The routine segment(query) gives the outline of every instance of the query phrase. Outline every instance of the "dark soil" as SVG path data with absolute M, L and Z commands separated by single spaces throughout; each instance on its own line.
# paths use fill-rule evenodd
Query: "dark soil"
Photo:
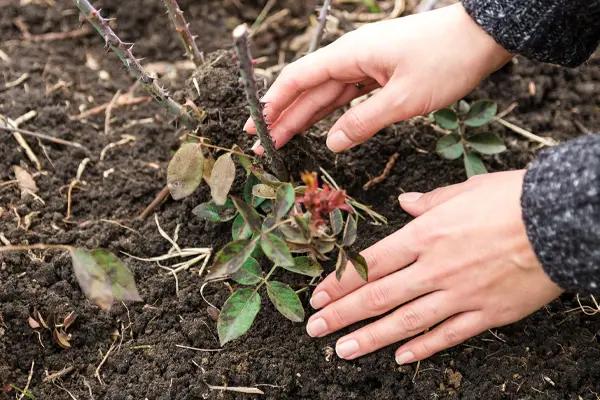
M 68 255 L 60 252 L 0 255 L 0 388 L 25 387 L 32 362 L 36 361 L 29 390 L 41 399 L 133 399 L 244 398 L 243 394 L 210 390 L 207 385 L 256 386 L 272 399 L 350 399 L 354 398 L 405 399 L 461 398 L 466 399 L 597 399 L 600 392 L 600 319 L 577 312 L 574 295 L 568 294 L 521 322 L 477 337 L 416 366 L 396 366 L 392 347 L 349 363 L 328 355 L 340 334 L 317 340 L 307 337 L 303 324 L 294 324 L 284 319 L 266 302 L 250 333 L 217 352 L 200 352 L 175 347 L 218 348 L 215 325 L 200 294 L 202 280 L 195 269 L 179 274 L 179 297 L 172 277 L 153 264 L 122 257 L 132 268 L 144 302 L 125 306 L 118 304 L 107 314 L 87 302 L 75 280 Z M 0 114 L 15 118 L 33 109 L 38 117 L 22 126 L 86 145 L 91 159 L 82 177 L 87 184 L 74 192 L 72 219 L 65 223 L 66 189 L 86 153 L 59 145 L 45 144 L 47 156 L 36 141 L 29 139 L 46 172 L 35 176 L 44 205 L 33 199 L 23 201 L 16 186 L 0 186 L 0 230 L 11 243 L 65 243 L 90 248 L 102 247 L 146 257 L 162 254 L 171 247 L 159 234 L 151 217 L 142 222 L 133 219 L 164 185 L 166 163 L 179 145 L 181 133 L 154 103 L 113 110 L 112 133 L 104 136 L 104 112 L 81 122 L 68 117 L 110 100 L 118 89 L 126 90 L 132 83 L 113 56 L 104 54 L 101 40 L 93 34 L 77 39 L 37 43 L 23 40 L 13 21 L 20 16 L 35 34 L 76 29 L 80 25 L 69 1 L 57 1 L 57 6 L 18 5 L 18 1 L 0 1 L 0 47 L 12 61 L 0 61 L 0 87 L 27 72 L 30 79 L 17 87 L 0 92 Z M 389 218 L 388 226 L 361 225 L 359 246 L 364 248 L 402 226 L 410 219 L 397 207 L 396 198 L 401 190 L 424 191 L 465 179 L 461 163 L 441 160 L 433 151 L 438 133 L 418 120 L 388 128 L 365 145 L 335 157 L 324 148 L 322 140 L 308 135 L 302 145 L 287 146 L 286 154 L 295 177 L 302 170 L 324 166 L 349 193 Z M 543 135 L 566 141 L 588 130 L 600 130 L 600 57 L 596 56 L 586 65 L 572 71 L 519 60 L 493 75 L 471 97 L 496 99 L 503 109 L 515 100 L 519 105 L 508 120 Z M 187 92 L 209 115 L 199 132 L 219 145 L 250 144 L 241 131 L 247 113 L 230 52 L 220 52 L 207 57 L 216 62 L 198 73 L 200 96 Z M 118 17 L 116 28 L 126 40 L 137 41 L 136 53 L 153 61 L 182 59 L 177 41 L 167 28 L 167 21 L 159 2 L 121 1 L 100 1 L 106 15 Z M 229 29 L 239 21 L 253 21 L 265 2 L 254 0 L 239 10 L 233 1 L 182 2 L 199 37 L 199 46 L 208 52 L 229 47 Z M 190 210 L 209 196 L 205 187 L 182 202 L 168 201 L 159 208 L 158 217 L 167 233 L 180 224 L 180 245 L 221 248 L 229 236 L 229 226 L 208 224 L 195 219 Z M 78 317 L 72 329 L 72 348 L 64 351 L 53 343 L 48 333 L 42 333 L 40 340 L 27 324 L 28 311 L 35 306 L 44 315 L 76 312 Z M 522 168 L 535 156 L 537 147 L 499 125 L 492 128 L 506 140 L 510 151 L 485 160 L 491 171 Z M 0 145 L 0 180 L 13 180 L 12 165 L 24 164 L 33 170 L 26 157 L 10 135 Z M 288 29 L 269 30 L 256 44 L 268 56 L 278 52 L 266 46 L 302 33 L 298 23 Z M 382 170 L 389 156 L 396 152 L 401 155 L 387 180 L 367 192 L 361 186 Z M 203 291 L 208 300 L 220 306 L 229 293 L 224 284 L 213 284 Z M 121 347 L 112 351 L 100 370 L 104 386 L 93 375 L 112 342 L 115 330 L 122 333 Z M 104 161 L 99 160 L 100 150 L 126 133 L 137 140 L 109 150 Z M 293 18 L 305 19 L 313 4 L 291 1 Z M 44 376 L 70 366 L 74 369 L 54 384 L 42 382 Z M 188 72 L 182 70 L 174 81 L 165 82 L 173 88 L 184 88 Z M 86 52 L 99 62 L 102 75 L 86 66 Z M 310 132 L 318 135 L 332 120 L 321 123 Z M 0 392 L 0 398 L 14 398 L 15 392 Z M 151 122 L 131 126 L 133 121 L 149 118 Z M 62 89 L 49 90 L 60 81 L 66 82 Z M 23 228 L 27 214 L 32 220 L 27 230 Z M 530 81 L 535 83 L 535 94 L 529 93 Z

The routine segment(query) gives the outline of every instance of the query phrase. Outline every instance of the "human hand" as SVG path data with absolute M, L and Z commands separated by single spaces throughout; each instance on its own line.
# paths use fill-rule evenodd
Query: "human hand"
M 440 351 L 458 344 L 490 328 L 501 326 L 520 320 L 560 295 L 562 290 L 547 277 L 537 259 L 528 240 L 522 219 L 520 201 L 524 171 L 513 171 L 477 176 L 463 183 L 441 188 L 425 194 L 409 193 L 399 197 L 401 207 L 416 218 L 404 227 L 361 253 L 369 265 L 369 282 L 365 284 L 352 268 L 347 268 L 340 282 L 332 273 L 314 290 L 310 305 L 321 310 L 308 319 L 307 330 L 310 336 L 323 337 L 358 321 L 395 311 L 339 339 L 336 346 L 337 355 L 345 359 L 353 359 L 404 339 L 415 337 L 396 350 L 396 360 L 400 365 L 422 360 Z
M 382 88 L 367 100 L 349 109 L 330 129 L 327 144 L 332 151 L 338 152 L 363 142 L 388 125 L 444 107 L 464 97 L 485 77 L 508 61 L 511 56 L 474 22 L 460 3 L 437 10 L 392 20 L 369 24 L 345 35 L 332 44 L 306 56 L 285 67 L 277 79 L 261 100 L 265 104 L 264 113 L 277 148 L 281 147 L 294 136 L 352 100 L 378 88 Z M 252 134 L 257 130 L 250 118 L 243 129 Z

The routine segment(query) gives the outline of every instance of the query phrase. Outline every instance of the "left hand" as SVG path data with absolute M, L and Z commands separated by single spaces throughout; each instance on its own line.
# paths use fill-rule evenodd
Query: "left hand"
M 369 269 L 369 282 L 365 284 L 350 266 L 339 283 L 332 273 L 315 289 L 310 304 L 320 310 L 309 319 L 307 329 L 310 336 L 322 337 L 362 320 L 391 312 L 379 319 L 339 339 L 336 346 L 337 355 L 345 359 L 353 359 L 404 339 L 413 338 L 396 350 L 396 361 L 400 364 L 416 362 L 462 342 L 488 329 L 512 323 L 532 313 L 560 295 L 562 291 L 544 272 L 527 237 L 521 211 L 520 200 L 525 170 L 476 176 L 463 183 L 441 188 L 425 194 L 411 193 L 399 196 L 401 207 L 416 218 L 404 227 L 361 253 L 366 259 Z

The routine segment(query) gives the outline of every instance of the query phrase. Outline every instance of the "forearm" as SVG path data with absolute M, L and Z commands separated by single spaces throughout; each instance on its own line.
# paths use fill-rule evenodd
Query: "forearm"
M 600 135 L 589 135 L 542 152 L 537 160 L 529 166 L 524 182 L 522 200 L 523 215 L 528 235 L 536 253 L 546 272 L 554 282 L 566 289 L 573 289 L 596 292 L 600 289 Z
M 508 51 L 536 60 L 572 67 L 577 66 L 586 61 L 595 50 L 600 40 L 600 0 L 463 0 L 464 7 L 477 23 Z

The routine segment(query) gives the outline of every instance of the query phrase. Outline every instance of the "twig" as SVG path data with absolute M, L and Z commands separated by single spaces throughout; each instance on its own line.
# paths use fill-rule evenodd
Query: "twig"
M 86 152 L 90 152 L 87 148 L 82 145 L 78 143 L 65 140 L 41 133 L 31 131 L 18 128 L 14 128 L 9 126 L 0 126 L 0 130 L 14 133 L 18 133 L 23 135 L 35 137 L 39 139 L 58 144 L 78 148 Z
M 99 158 L 101 162 L 105 159 L 107 151 L 115 147 L 123 145 L 132 142 L 136 141 L 136 137 L 132 135 L 122 135 L 121 137 L 122 139 L 116 142 L 112 142 L 107 145 L 101 150 Z
M 41 163 L 25 139 L 19 131 L 18 126 L 14 121 L 7 117 L 0 115 L 0 129 L 5 130 L 9 130 L 13 135 L 18 144 L 23 148 L 26 154 L 30 160 L 35 165 L 37 170 L 41 172 L 42 168 Z
M 132 52 L 133 44 L 123 42 L 114 32 L 109 25 L 109 20 L 101 16 L 99 11 L 93 7 L 91 3 L 87 0 L 72 0 L 87 20 L 98 32 L 104 39 L 107 45 L 121 60 L 127 69 L 153 97 L 158 102 L 168 111 L 177 117 L 188 128 L 194 130 L 197 122 L 181 105 L 172 99 L 165 89 L 160 86 L 157 80 L 148 75 L 141 65 L 138 59 L 135 58 Z
M 265 20 L 269 13 L 273 7 L 277 2 L 277 0 L 268 0 L 267 2 L 259 14 L 254 22 L 251 27 L 251 30 L 254 32 L 258 29 Z
M 331 5 L 331 0 L 325 0 L 319 14 L 318 21 L 318 25 L 314 35 L 311 41 L 310 46 L 308 52 L 311 53 L 317 50 L 320 46 L 326 25 L 329 12 Z
M 254 75 L 254 70 L 249 47 L 248 36 L 249 32 L 247 24 L 242 24 L 235 28 L 233 32 L 233 36 L 236 50 L 239 62 L 242 79 L 251 116 L 255 124 L 260 141 L 265 151 L 266 162 L 278 178 L 283 181 L 287 181 L 289 176 L 287 169 L 280 154 L 277 153 L 264 118 L 262 108 L 257 95 L 257 86 Z
M 47 376 L 41 381 L 45 383 L 49 382 L 53 382 L 58 379 L 68 374 L 74 370 L 74 366 L 68 366 L 70 367 L 66 367 L 61 370 L 51 374 L 47 374 Z
M 392 169 L 396 163 L 400 153 L 396 152 L 389 158 L 386 164 L 382 173 L 376 177 L 371 179 L 363 185 L 363 189 L 366 190 L 384 181 L 389 175 Z
M 539 143 L 545 146 L 555 146 L 558 142 L 551 138 L 547 138 L 539 136 L 529 131 L 514 124 L 509 122 L 502 118 L 495 118 L 494 121 L 499 123 L 507 128 L 531 141 Z
M 174 345 L 179 348 L 191 350 L 195 351 L 206 352 L 219 352 L 223 350 L 224 349 L 206 349 L 198 348 L 182 345 Z
M 9 82 L 7 82 L 4 86 L 0 88 L 0 92 L 2 92 L 18 86 L 27 80 L 31 76 L 27 73 L 23 73 L 20 77 L 13 81 Z
M 255 387 L 241 387 L 217 386 L 211 385 L 207 383 L 206 383 L 209 389 L 213 390 L 226 391 L 241 393 L 248 394 L 259 394 L 261 395 L 265 393 L 261 390 Z
M 167 197 L 170 193 L 168 186 L 165 186 L 156 196 L 152 202 L 140 213 L 137 219 L 142 220 L 146 219 L 150 215 Z
M 195 40 L 195 36 L 192 35 L 189 29 L 189 24 L 186 20 L 183 12 L 180 8 L 176 0 L 163 0 L 168 12 L 169 17 L 181 39 L 183 45 L 189 58 L 193 61 L 196 66 L 199 66 L 204 63 L 204 59 L 203 55 L 198 48 Z
M 27 394 L 28 394 L 30 384 L 32 379 L 34 368 L 35 363 L 33 359 L 31 365 L 31 366 L 26 385 L 21 392 L 21 394 L 18 399 L 21 400 Z
M 110 131 L 110 122 L 111 118 L 112 110 L 114 106 L 121 94 L 121 90 L 118 90 L 108 104 L 105 110 L 105 115 L 104 134 L 109 137 Z
M 83 184 L 81 177 L 84 171 L 86 166 L 90 161 L 90 159 L 86 157 L 79 164 L 76 176 L 70 183 L 68 187 L 67 196 L 67 209 L 66 213 L 65 220 L 69 220 L 72 214 L 72 191 L 74 190 L 75 186 L 79 184 Z
M 132 97 L 130 93 L 126 93 L 121 95 L 113 106 L 113 109 L 126 106 L 132 106 L 142 104 L 151 100 L 151 97 L 146 96 L 136 97 Z M 77 115 L 68 117 L 71 119 L 78 120 L 85 119 L 105 111 L 108 106 L 110 102 L 95 107 L 81 113 Z
M 102 367 L 108 358 L 108 357 L 114 348 L 114 347 L 116 340 L 114 340 L 107 352 L 96 369 L 95 372 L 95 376 L 103 387 L 105 384 L 101 378 L 100 373 L 100 371 Z

